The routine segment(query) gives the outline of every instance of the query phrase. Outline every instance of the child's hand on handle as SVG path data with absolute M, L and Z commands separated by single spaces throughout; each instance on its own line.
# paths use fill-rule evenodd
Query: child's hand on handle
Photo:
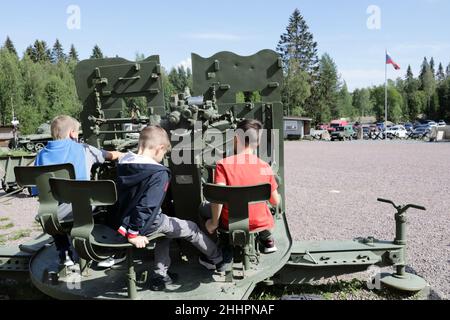
M 140 249 L 144 249 L 149 243 L 149 241 L 147 237 L 139 236 L 135 238 L 128 239 L 128 242 L 135 246 L 136 248 Z

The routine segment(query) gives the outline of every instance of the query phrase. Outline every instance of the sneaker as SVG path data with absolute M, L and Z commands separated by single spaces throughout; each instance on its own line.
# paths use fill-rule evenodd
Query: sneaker
M 117 258 L 114 256 L 98 263 L 97 266 L 100 268 L 110 268 L 117 264 L 119 264 L 125 261 L 126 260 L 126 256 L 125 256 L 121 258 Z
M 268 254 L 273 253 L 278 251 L 277 247 L 275 246 L 275 242 L 273 239 L 269 239 L 261 242 L 264 248 L 264 253 Z
M 66 267 L 71 267 L 75 265 L 74 261 L 73 261 L 71 252 L 69 251 L 64 251 L 59 253 L 60 265 L 62 265 Z
M 150 281 L 150 290 L 155 291 L 162 291 L 166 289 L 168 285 L 169 286 L 173 284 L 177 281 L 178 277 L 178 275 L 170 272 L 164 277 L 160 275 L 155 275 Z
M 204 256 L 203 255 L 199 257 L 199 263 L 207 269 L 211 271 L 224 272 L 226 271 L 230 263 L 223 260 L 220 263 L 216 264 Z

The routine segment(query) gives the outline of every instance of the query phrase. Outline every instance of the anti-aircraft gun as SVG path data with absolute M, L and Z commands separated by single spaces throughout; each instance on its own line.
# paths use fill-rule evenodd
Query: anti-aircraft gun
M 204 201 L 227 203 L 229 207 L 229 230 L 223 232 L 234 250 L 234 262 L 225 275 L 208 272 L 198 265 L 196 253 L 182 245 L 172 247 L 172 271 L 181 275 L 173 290 L 158 292 L 149 291 L 145 285 L 147 272 L 151 263 L 151 254 L 137 256 L 132 248 L 122 243 L 113 243 L 115 231 L 96 224 L 92 221 L 91 205 L 113 205 L 117 199 L 114 183 L 104 179 L 114 178 L 114 165 L 110 164 L 95 171 L 96 182 L 80 182 L 64 179 L 49 179 L 54 202 L 73 202 L 75 219 L 71 232 L 75 247 L 80 255 L 80 276 L 74 278 L 74 271 L 65 269 L 50 270 L 57 254 L 52 246 L 31 250 L 29 274 L 34 285 L 46 294 L 59 299 L 93 298 L 98 299 L 224 299 L 247 299 L 258 283 L 272 284 L 298 284 L 342 274 L 364 271 L 371 266 L 396 266 L 397 273 L 379 276 L 380 282 L 398 289 L 408 291 L 419 291 L 427 285 L 421 277 L 406 273 L 406 212 L 409 208 L 424 209 L 418 206 L 396 206 L 396 237 L 394 241 L 379 241 L 371 237 L 345 241 L 293 242 L 290 232 L 285 207 L 283 127 L 283 106 L 281 100 L 283 69 L 281 58 L 272 50 L 264 50 L 252 56 L 244 57 L 228 52 L 221 52 L 207 59 L 192 54 L 193 72 L 193 98 L 187 93 L 165 106 L 161 67 L 158 55 L 136 63 L 119 58 L 82 61 L 76 68 L 75 76 L 79 97 L 84 105 L 81 117 L 85 141 L 93 146 L 120 151 L 135 150 L 140 127 L 150 124 L 160 125 L 169 133 L 173 146 L 172 153 L 165 161 L 173 176 L 168 199 L 171 214 L 179 218 L 197 221 L 199 209 Z M 262 254 L 248 224 L 248 203 L 266 201 L 271 197 L 269 185 L 236 187 L 216 186 L 212 184 L 215 160 L 233 154 L 234 129 L 241 119 L 259 119 L 265 127 L 258 155 L 271 165 L 279 181 L 282 203 L 279 208 L 273 208 L 275 223 L 274 234 L 279 251 L 269 255 Z M 107 248 L 115 252 L 127 250 L 127 267 L 104 271 L 89 268 L 89 260 L 98 261 L 108 256 L 102 252 Z M 73 175 L 70 169 L 58 166 L 52 177 Z M 127 100 L 144 96 L 146 102 L 145 110 Z M 104 241 L 110 241 L 109 248 Z

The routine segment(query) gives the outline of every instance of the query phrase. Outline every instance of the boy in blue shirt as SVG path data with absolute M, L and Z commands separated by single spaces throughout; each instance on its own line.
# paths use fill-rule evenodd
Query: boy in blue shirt
M 119 152 L 110 152 L 98 149 L 89 145 L 78 143 L 80 123 L 72 117 L 63 115 L 57 117 L 52 121 L 51 130 L 53 141 L 49 141 L 47 145 L 37 156 L 35 163 L 36 166 L 44 166 L 71 163 L 74 167 L 77 180 L 90 180 L 92 165 L 104 163 L 106 160 L 111 161 L 118 160 L 123 154 Z M 72 254 L 70 247 L 70 242 L 67 235 L 59 235 L 54 237 L 56 247 L 59 253 L 60 263 L 66 266 L 70 266 L 74 265 Z M 58 219 L 61 221 L 72 220 L 72 209 L 70 205 L 63 204 L 58 207 Z

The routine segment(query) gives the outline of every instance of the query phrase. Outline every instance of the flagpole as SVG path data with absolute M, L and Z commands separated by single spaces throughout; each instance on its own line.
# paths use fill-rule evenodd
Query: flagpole
M 388 100 L 387 93 L 388 95 L 387 84 L 387 60 L 386 62 L 387 56 L 387 50 L 386 48 L 385 55 L 385 128 L 384 128 L 386 133 L 387 128 L 388 114 Z M 385 134 L 385 139 L 387 139 L 387 137 Z

